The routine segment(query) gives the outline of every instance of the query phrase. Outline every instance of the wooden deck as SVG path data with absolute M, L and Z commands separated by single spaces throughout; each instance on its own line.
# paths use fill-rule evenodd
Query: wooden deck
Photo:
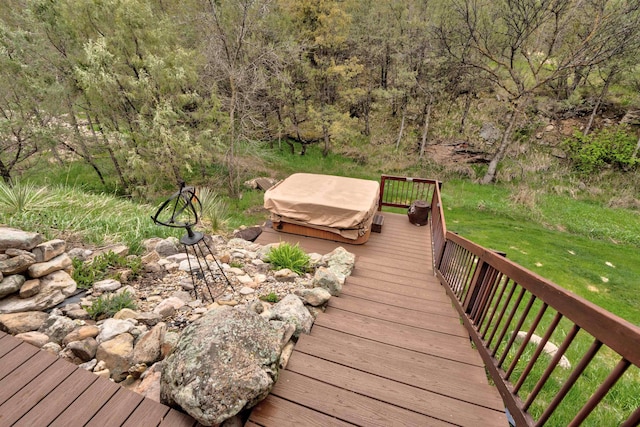
M 408 222 L 406 215 L 384 213 L 385 219 L 381 234 L 373 233 L 365 245 L 349 245 L 266 230 L 257 241 L 262 244 L 281 241 L 297 242 L 308 252 L 327 253 L 340 245 L 357 255 L 355 271 L 347 280 L 340 297 L 332 298 L 326 311 L 318 316 L 310 335 L 301 336 L 287 366 L 270 395 L 253 410 L 246 426 L 322 426 L 337 425 L 388 426 L 392 425 L 425 426 L 452 425 L 494 426 L 507 425 L 503 403 L 496 388 L 488 385 L 483 362 L 477 352 L 471 347 L 469 337 L 447 295 L 433 274 L 430 234 L 427 227 L 416 227 Z
M 97 376 L 5 333 L 0 331 L 0 426 L 26 426 L 30 427 L 49 426 L 129 426 L 133 427 L 154 426 L 180 427 L 197 425 L 195 420 L 189 416 L 121 387 L 106 379 Z

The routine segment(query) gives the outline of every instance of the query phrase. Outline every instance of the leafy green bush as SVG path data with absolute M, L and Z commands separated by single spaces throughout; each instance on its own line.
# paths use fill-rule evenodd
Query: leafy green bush
M 223 199 L 209 188 L 204 187 L 199 189 L 197 195 L 202 206 L 201 219 L 204 225 L 214 233 L 223 229 L 228 221 L 227 216 L 227 207 Z
M 270 262 L 274 268 L 279 269 L 287 268 L 299 274 L 302 274 L 308 270 L 310 262 L 310 258 L 297 244 L 293 246 L 286 242 L 284 242 L 276 247 L 272 247 L 267 255 L 268 262 Z
M 602 168 L 603 166 L 608 165 L 622 169 L 632 168 L 640 164 L 640 160 L 633 156 L 634 151 L 637 141 L 636 137 L 629 133 L 625 127 L 620 126 L 613 128 L 605 128 L 597 132 L 585 135 L 580 132 L 575 132 L 572 138 L 565 140 L 564 144 L 568 152 L 570 158 L 578 171 L 587 174 L 595 172 Z
M 134 296 L 129 292 L 125 290 L 125 291 L 111 295 L 102 295 L 93 302 L 91 306 L 86 307 L 86 311 L 88 312 L 92 319 L 97 320 L 104 318 L 112 317 L 114 315 L 123 308 L 136 309 L 137 307 L 134 300 Z
M 74 270 L 72 276 L 76 282 L 78 287 L 84 289 L 89 289 L 96 282 L 104 279 L 108 277 L 109 271 L 115 268 L 127 268 L 131 269 L 133 277 L 137 276 L 140 272 L 142 268 L 141 260 L 137 257 L 133 257 L 129 258 L 118 255 L 111 251 L 97 256 L 90 262 L 85 262 L 75 257 L 72 261 Z

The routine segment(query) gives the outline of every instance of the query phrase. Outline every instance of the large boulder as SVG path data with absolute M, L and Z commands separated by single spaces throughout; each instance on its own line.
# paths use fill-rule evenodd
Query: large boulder
M 134 345 L 134 337 L 128 333 L 123 333 L 113 338 L 99 344 L 95 355 L 97 360 L 104 362 L 105 367 L 109 370 L 111 378 L 118 382 L 123 380 L 127 376 L 129 367 L 131 366 L 132 356 Z
M 338 247 L 331 252 L 323 256 L 323 260 L 329 266 L 327 267 L 338 275 L 349 276 L 354 268 L 355 262 L 355 254 L 349 252 L 342 247 Z
M 29 232 L 7 227 L 0 227 L 0 252 L 3 252 L 8 249 L 12 248 L 26 250 L 31 250 L 41 242 L 42 242 L 43 238 L 41 234 Z
M 159 323 L 141 337 L 136 344 L 133 353 L 133 363 L 142 363 L 150 365 L 161 359 L 161 347 L 167 327 L 164 322 Z
M 23 299 L 16 294 L 0 300 L 0 313 L 11 313 L 29 311 L 42 311 L 55 306 L 65 300 L 65 298 L 71 295 L 75 292 L 77 287 L 76 283 L 69 274 L 63 271 L 57 271 L 40 278 L 41 282 L 40 292 L 36 295 L 32 297 Z
M 161 381 L 161 401 L 172 406 L 178 405 L 202 424 L 208 426 L 217 424 L 254 405 L 267 396 L 278 376 L 278 365 L 280 353 L 280 336 L 262 317 L 251 311 L 229 308 L 222 308 L 207 312 L 204 316 L 185 328 L 175 350 L 164 360 Z
M 318 287 L 326 289 L 332 296 L 339 296 L 341 292 L 345 277 L 326 267 L 321 267 L 316 270 L 312 283 L 313 287 Z

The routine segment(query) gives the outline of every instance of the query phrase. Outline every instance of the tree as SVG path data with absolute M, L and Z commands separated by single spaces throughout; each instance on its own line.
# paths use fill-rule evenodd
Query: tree
M 576 2 L 571 0 L 505 0 L 496 2 L 483 0 L 456 0 L 446 8 L 452 19 L 443 23 L 439 33 L 448 53 L 465 66 L 473 68 L 484 75 L 506 97 L 510 111 L 507 124 L 499 145 L 481 182 L 490 184 L 495 178 L 498 166 L 511 142 L 511 134 L 519 117 L 526 114 L 531 96 L 537 91 L 553 82 L 607 61 L 619 54 L 625 41 L 638 38 L 639 6 L 637 2 L 597 0 Z

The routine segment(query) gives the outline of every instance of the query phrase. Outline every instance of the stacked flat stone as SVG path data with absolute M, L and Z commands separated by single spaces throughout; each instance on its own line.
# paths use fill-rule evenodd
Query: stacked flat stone
M 48 309 L 60 303 L 76 291 L 76 283 L 71 277 L 72 260 L 65 251 L 67 243 L 63 240 L 57 239 L 44 242 L 42 234 L 29 232 L 7 227 L 0 227 L 0 313 L 14 313 Z

